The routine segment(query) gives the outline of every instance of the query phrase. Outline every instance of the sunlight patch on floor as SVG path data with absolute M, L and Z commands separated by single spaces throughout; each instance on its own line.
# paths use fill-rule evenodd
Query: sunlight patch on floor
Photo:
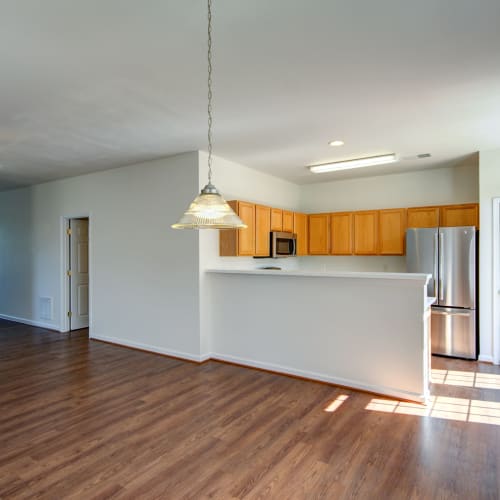
M 431 396 L 429 404 L 425 406 L 415 403 L 403 402 L 376 398 L 372 399 L 365 409 L 367 410 L 398 414 L 421 416 L 467 422 L 471 422 L 496 425 L 500 425 L 500 402 L 494 402 L 442 396 Z
M 323 410 L 326 412 L 332 413 L 335 411 L 347 400 L 349 396 L 347 395 L 339 395 Z
M 491 389 L 496 389 L 500 390 L 500 375 L 496 374 L 474 372 L 453 370 L 431 369 L 431 381 L 436 384 L 442 384 L 447 385 Z

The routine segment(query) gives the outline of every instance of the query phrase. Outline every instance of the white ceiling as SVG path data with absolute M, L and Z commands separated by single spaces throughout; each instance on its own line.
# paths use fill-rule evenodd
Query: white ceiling
M 350 176 L 438 167 L 463 160 L 476 151 L 500 148 L 500 8 L 499 0 L 214 0 L 214 154 L 298 183 L 315 182 Z M 0 0 L 0 189 L 114 167 L 191 150 L 206 149 L 206 0 Z M 421 153 L 432 153 L 432 159 L 402 161 L 393 165 L 314 177 L 304 165 L 390 152 L 409 158 Z M 338 149 L 327 145 L 329 139 L 342 138 L 346 144 Z

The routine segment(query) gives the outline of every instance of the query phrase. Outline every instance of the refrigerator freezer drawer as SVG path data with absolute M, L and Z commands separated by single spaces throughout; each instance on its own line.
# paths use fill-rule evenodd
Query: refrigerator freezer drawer
M 431 320 L 431 350 L 433 354 L 439 354 L 448 356 L 472 359 L 477 359 L 476 319 L 476 310 L 435 307 L 432 307 Z

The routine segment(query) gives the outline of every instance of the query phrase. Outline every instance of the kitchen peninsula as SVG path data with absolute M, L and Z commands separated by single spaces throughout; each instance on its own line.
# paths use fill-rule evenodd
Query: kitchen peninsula
M 429 276 L 425 274 L 394 273 L 324 272 L 211 269 L 206 275 L 210 290 L 208 327 L 212 341 L 212 358 L 351 387 L 424 403 L 428 396 L 429 372 L 428 314 L 433 299 L 426 296 L 426 286 Z

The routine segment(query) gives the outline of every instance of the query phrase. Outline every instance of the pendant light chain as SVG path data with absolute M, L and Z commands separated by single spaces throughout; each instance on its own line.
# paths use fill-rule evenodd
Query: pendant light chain
M 208 49 L 207 53 L 208 65 L 208 78 L 207 82 L 208 86 L 208 104 L 207 108 L 208 114 L 208 178 L 209 184 L 211 184 L 212 172 L 212 42 L 211 27 L 212 21 L 211 0 L 208 0 Z
M 173 224 L 171 228 L 178 229 L 243 229 L 248 227 L 235 212 L 231 206 L 225 201 L 211 181 L 212 175 L 212 0 L 207 0 L 208 4 L 208 49 L 207 53 L 208 65 L 208 104 L 207 108 L 208 114 L 208 184 L 203 187 L 198 195 L 189 206 L 177 223 Z

